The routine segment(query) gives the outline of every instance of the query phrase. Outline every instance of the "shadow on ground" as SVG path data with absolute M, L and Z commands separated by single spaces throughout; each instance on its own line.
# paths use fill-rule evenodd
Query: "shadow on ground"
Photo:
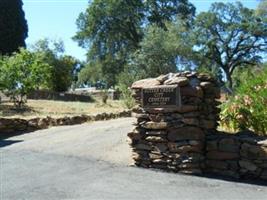
M 240 179 L 228 177 L 223 176 L 215 174 L 212 174 L 208 173 L 199 175 L 197 174 L 190 174 L 178 173 L 170 172 L 159 169 L 150 168 L 146 168 L 138 167 L 134 165 L 131 166 L 131 167 L 144 169 L 146 170 L 150 170 L 155 171 L 160 173 L 164 173 L 176 175 L 179 175 L 193 177 L 205 178 L 213 180 L 218 180 L 235 183 L 239 183 L 251 185 L 266 186 L 267 186 L 267 181 L 262 180 L 258 180 L 254 179 L 248 180 L 240 178 Z
M 5 104 L 0 104 L 0 118 L 1 116 L 8 117 L 12 117 L 16 115 L 19 115 L 26 116 L 32 113 L 38 113 L 38 112 L 34 110 L 34 109 L 29 106 L 25 105 L 21 108 L 18 108 L 13 105 Z
M 16 143 L 23 142 L 23 140 L 0 140 L 0 148 L 2 148 Z

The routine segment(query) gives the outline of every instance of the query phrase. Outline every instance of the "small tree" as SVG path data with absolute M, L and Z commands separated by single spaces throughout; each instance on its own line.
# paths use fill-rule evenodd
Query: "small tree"
M 43 54 L 37 53 L 32 53 L 24 49 L 20 49 L 18 53 L 14 53 L 11 57 L 3 57 L 0 61 L 0 89 L 7 95 L 8 95 L 17 107 L 21 107 L 26 101 L 27 96 L 29 92 L 40 87 L 44 87 L 47 85 L 49 78 L 49 71 L 51 67 L 46 63 L 43 62 Z

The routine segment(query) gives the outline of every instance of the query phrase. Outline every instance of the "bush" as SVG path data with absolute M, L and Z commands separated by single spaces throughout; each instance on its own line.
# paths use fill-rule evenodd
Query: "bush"
M 130 87 L 132 84 L 134 82 L 145 77 L 145 76 L 143 73 L 143 71 L 139 70 L 133 66 L 126 66 L 126 68 L 123 72 L 119 74 L 118 79 L 118 88 L 121 92 L 121 96 L 124 103 L 127 108 L 130 109 L 135 106 L 135 101 L 132 97 L 132 93 Z
M 220 107 L 222 108 L 221 115 L 221 122 L 222 126 L 226 126 L 226 127 L 236 131 L 237 130 L 244 130 L 248 129 L 253 130 L 256 134 L 263 135 L 267 135 L 267 69 L 263 69 L 259 74 L 258 72 L 256 76 L 248 76 L 243 80 L 244 82 L 240 84 L 238 88 L 235 96 L 231 98 Z
M 120 89 L 122 96 L 123 101 L 125 106 L 129 109 L 133 108 L 135 105 L 135 101 L 132 97 L 131 91 L 130 88 L 125 85 L 121 85 L 120 88 Z
M 107 90 L 103 90 L 101 93 L 101 99 L 103 104 L 107 104 L 108 96 L 109 98 L 108 91 Z

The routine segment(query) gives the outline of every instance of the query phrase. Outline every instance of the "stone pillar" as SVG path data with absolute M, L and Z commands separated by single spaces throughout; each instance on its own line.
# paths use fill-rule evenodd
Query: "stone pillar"
M 132 112 L 136 119 L 135 127 L 132 132 L 128 133 L 130 143 L 133 153 L 133 158 L 135 165 L 147 168 L 156 168 L 176 172 L 180 172 L 194 174 L 201 174 L 205 166 L 205 135 L 211 133 L 216 130 L 219 110 L 217 107 L 220 103 L 215 99 L 220 97 L 220 90 L 215 80 L 210 75 L 194 72 L 183 72 L 181 73 L 162 75 L 156 78 L 146 79 L 135 82 L 132 86 L 133 96 L 136 100 L 137 106 L 133 108 Z M 159 94 L 158 88 L 177 88 L 176 99 L 172 96 L 168 97 L 168 94 L 163 92 Z M 148 88 L 152 98 L 145 99 L 144 91 L 147 91 Z M 169 91 L 164 89 L 160 91 Z M 172 102 L 174 98 L 176 102 Z

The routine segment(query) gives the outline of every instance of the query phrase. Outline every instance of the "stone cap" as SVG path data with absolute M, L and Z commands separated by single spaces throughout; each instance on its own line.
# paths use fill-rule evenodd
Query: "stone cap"
M 144 88 L 157 86 L 162 85 L 176 85 L 180 87 L 188 86 L 195 87 L 200 86 L 206 88 L 213 87 L 213 86 L 217 87 L 217 85 L 216 81 L 211 75 L 203 73 L 201 73 L 186 71 L 187 72 L 171 73 L 165 75 L 161 75 L 156 78 L 151 78 L 139 80 L 133 83 L 131 87 L 133 89 L 140 89 Z

